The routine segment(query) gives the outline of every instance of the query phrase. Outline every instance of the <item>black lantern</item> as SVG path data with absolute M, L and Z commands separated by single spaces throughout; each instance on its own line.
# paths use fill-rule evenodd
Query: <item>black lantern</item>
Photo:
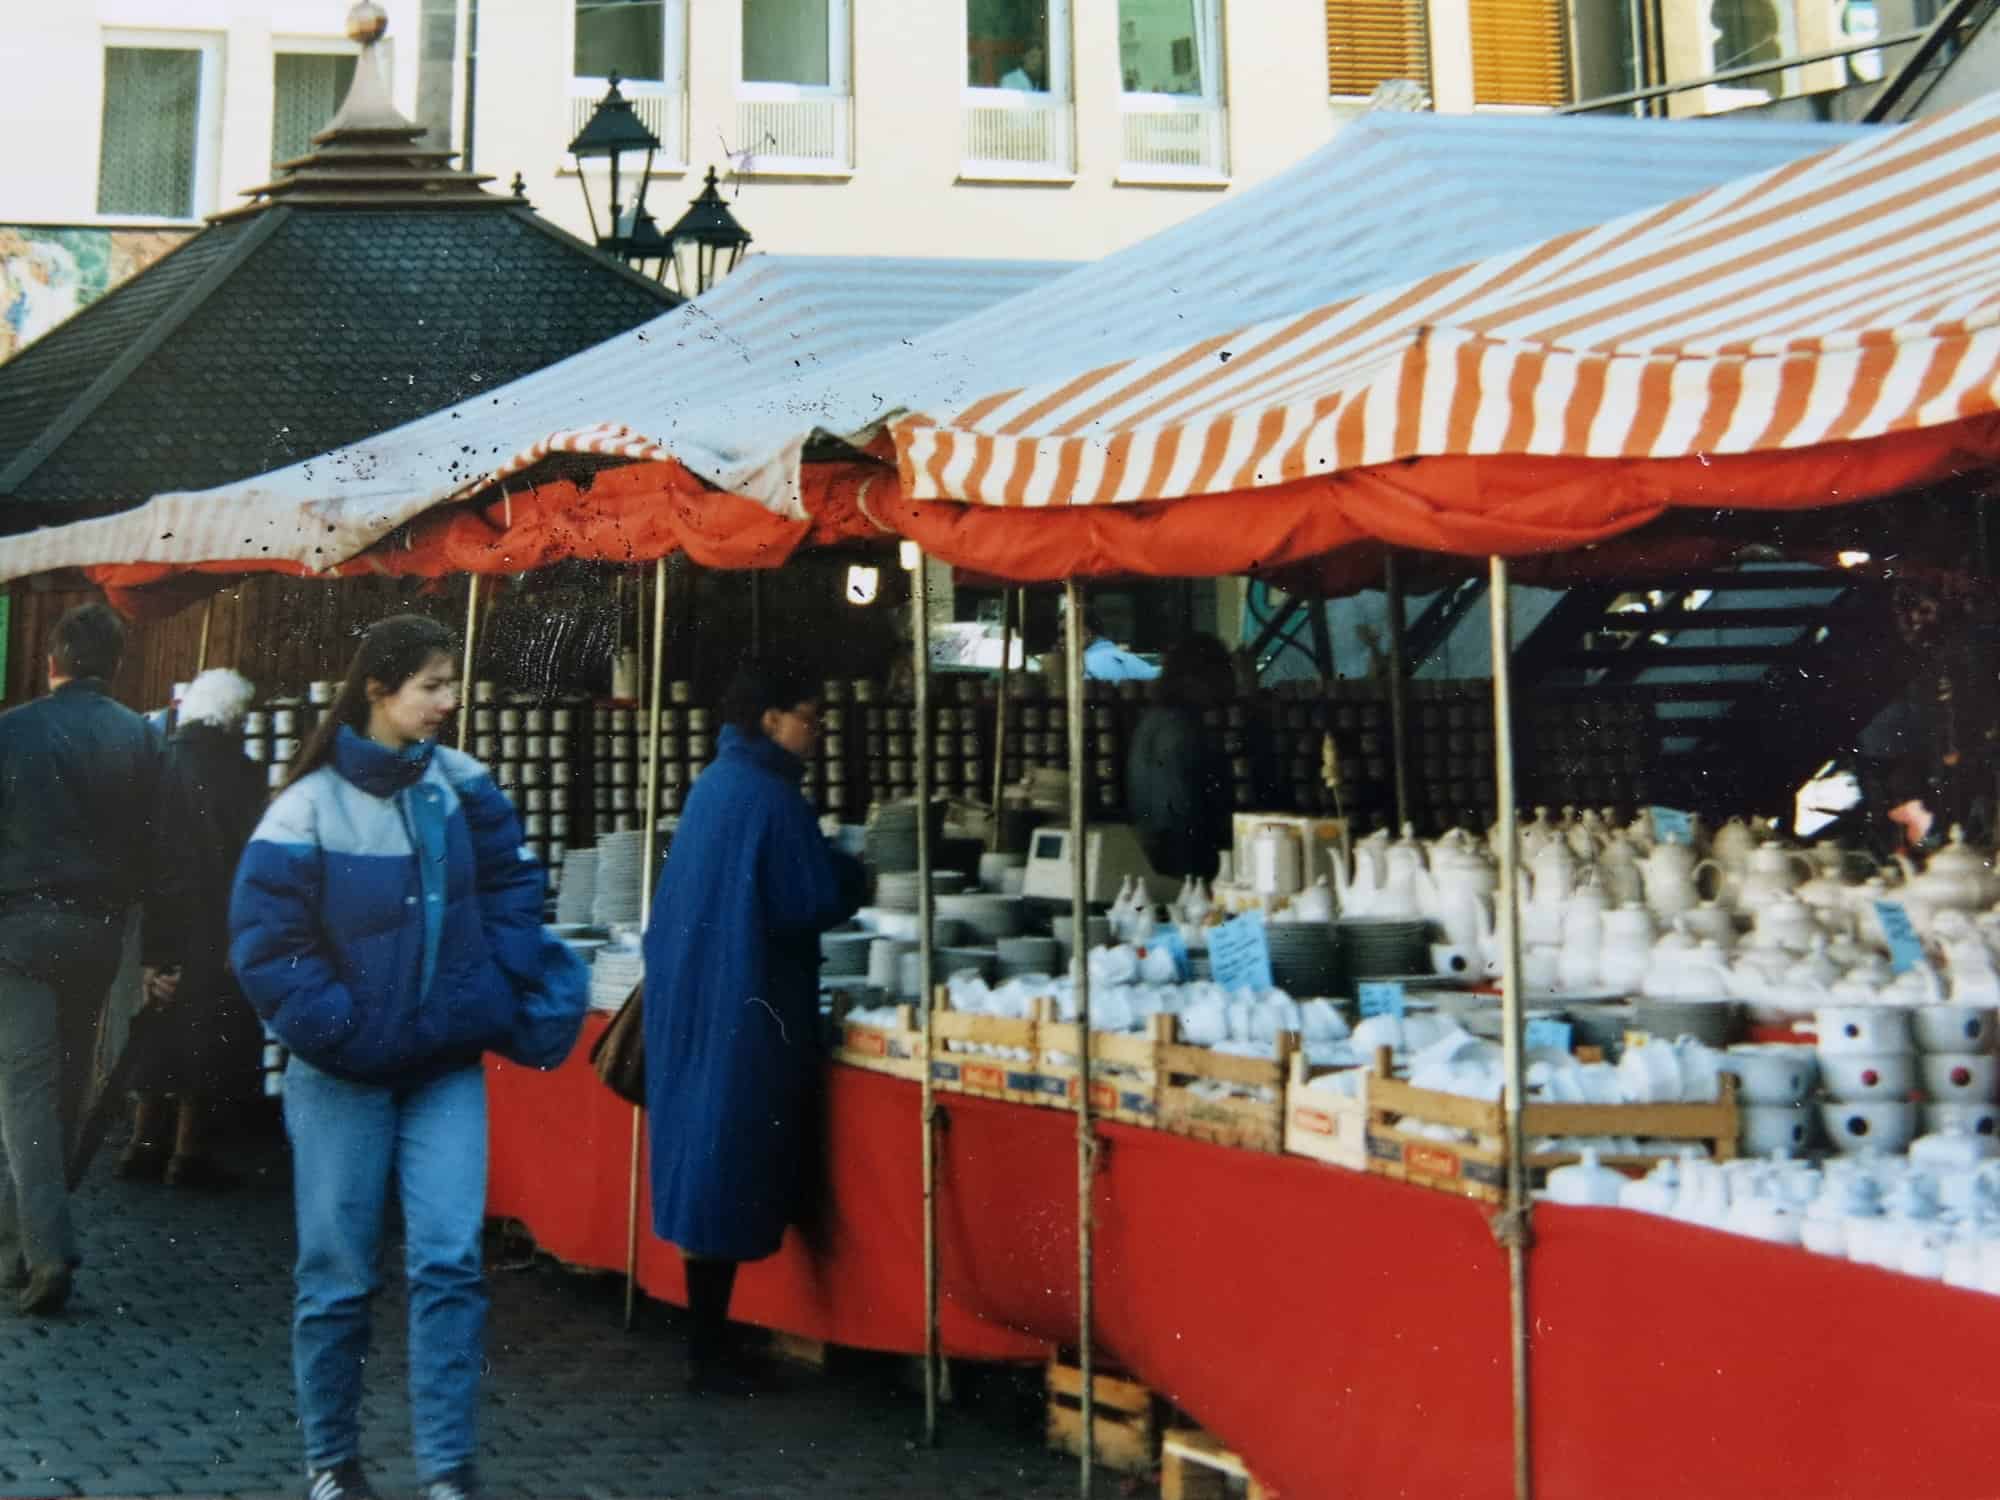
M 654 157 L 661 143 L 633 112 L 632 103 L 621 94 L 617 73 L 610 75 L 608 92 L 568 149 L 576 161 L 593 238 L 600 249 L 644 270 L 646 261 L 653 261 L 655 277 L 663 275 L 671 249 L 646 211 L 645 203 Z M 593 199 L 588 164 L 599 159 L 608 163 L 608 198 L 601 228 L 598 206 Z M 621 186 L 628 173 L 635 176 L 630 207 L 624 203 Z M 626 168 L 623 158 L 643 153 L 643 161 Z
M 671 244 L 678 291 L 687 298 L 702 294 L 735 268 L 753 238 L 735 219 L 718 191 L 718 177 L 712 165 L 707 171 L 704 188 L 664 238 Z

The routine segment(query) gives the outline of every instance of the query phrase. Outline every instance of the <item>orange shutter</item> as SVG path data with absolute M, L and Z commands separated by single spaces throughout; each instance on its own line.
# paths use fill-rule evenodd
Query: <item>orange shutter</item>
M 1368 96 L 1379 84 L 1392 79 L 1410 79 L 1428 90 L 1431 86 L 1425 0 L 1325 0 L 1327 29 L 1329 94 L 1340 96 Z
M 1474 95 L 1476 103 L 1556 107 L 1570 102 L 1571 90 L 1564 0 L 1467 0 L 1473 53 Z

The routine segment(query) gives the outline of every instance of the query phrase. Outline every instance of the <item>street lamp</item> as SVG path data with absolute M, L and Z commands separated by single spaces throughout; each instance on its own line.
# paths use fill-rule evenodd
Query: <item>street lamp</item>
M 644 271 L 646 261 L 655 263 L 654 276 L 662 276 L 672 249 L 644 207 L 654 157 L 661 143 L 639 118 L 619 88 L 619 75 L 611 73 L 607 93 L 568 149 L 575 159 L 594 241 L 600 249 Z M 587 167 L 590 162 L 602 159 L 609 167 L 608 198 L 601 228 Z M 629 209 L 622 200 L 623 159 L 629 154 L 637 158 L 643 152 L 643 164 L 635 163 L 636 180 Z
M 665 236 L 674 259 L 677 288 L 683 296 L 694 297 L 709 290 L 717 281 L 735 269 L 752 238 L 735 219 L 718 190 L 718 177 L 712 165 L 707 171 L 704 188 Z

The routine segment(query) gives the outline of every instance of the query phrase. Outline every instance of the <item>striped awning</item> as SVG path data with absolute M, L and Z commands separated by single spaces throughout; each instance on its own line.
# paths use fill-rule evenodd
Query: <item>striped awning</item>
M 1920 123 L 1886 131 L 1657 207 L 1367 293 L 1022 383 L 907 416 L 894 429 L 905 497 L 1001 507 L 1104 506 L 1254 492 L 1414 458 L 1479 457 L 1656 460 L 1786 452 L 1947 426 L 1993 412 L 2000 387 L 2000 94 Z

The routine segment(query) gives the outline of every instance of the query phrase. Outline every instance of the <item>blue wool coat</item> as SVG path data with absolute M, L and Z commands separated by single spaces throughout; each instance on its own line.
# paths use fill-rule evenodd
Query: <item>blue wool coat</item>
M 586 1001 L 588 977 L 575 957 L 541 932 L 544 880 L 540 865 L 524 847 L 513 808 L 477 760 L 426 741 L 395 753 L 343 726 L 329 762 L 285 790 L 265 813 L 239 864 L 230 908 L 231 958 L 243 992 L 268 1029 L 294 1052 L 321 1070 L 355 1081 L 403 1088 L 474 1063 L 490 1048 L 546 1068 L 560 1062 L 574 1040 Z
M 722 731 L 719 758 L 700 777 L 687 800 L 656 895 L 645 940 L 645 1050 L 655 1232 L 689 1254 L 733 1260 L 757 1260 L 777 1251 L 786 1225 L 797 1219 L 818 1179 L 818 1103 L 822 1057 L 818 1003 L 819 935 L 857 910 L 865 887 L 861 865 L 828 845 L 799 789 L 804 764 L 773 741 L 728 726 Z

